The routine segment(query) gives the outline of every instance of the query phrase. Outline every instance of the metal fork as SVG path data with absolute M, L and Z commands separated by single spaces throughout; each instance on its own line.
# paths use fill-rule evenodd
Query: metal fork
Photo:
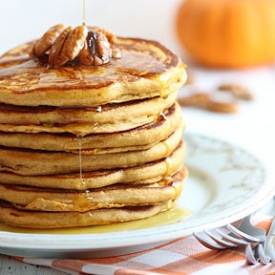
M 246 245 L 245 254 L 247 261 L 247 263 L 253 265 L 259 263 L 260 263 L 264 265 L 275 262 L 275 245 L 273 242 L 275 238 L 275 218 L 273 218 L 268 234 L 265 241 L 260 243 L 253 248 L 252 249 L 251 244 Z
M 233 248 L 239 246 L 244 246 L 253 243 L 262 243 L 265 239 L 266 232 L 264 229 L 253 226 L 250 221 L 251 214 L 243 219 L 241 225 L 237 228 L 231 224 L 226 225 L 226 226 L 210 230 L 206 230 L 202 232 L 197 233 L 193 233 L 194 237 L 203 245 L 210 249 L 223 250 L 221 249 Z

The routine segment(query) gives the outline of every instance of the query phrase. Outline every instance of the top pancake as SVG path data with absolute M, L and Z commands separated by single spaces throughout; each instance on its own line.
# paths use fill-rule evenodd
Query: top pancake
M 118 59 L 111 59 L 109 63 L 105 65 L 99 66 L 68 65 L 57 68 L 51 68 L 38 62 L 29 55 L 34 45 L 35 41 L 24 44 L 17 47 L 0 57 L 0 103 L 29 106 L 37 106 L 41 105 L 54 106 L 98 106 L 111 103 L 125 102 L 138 99 L 150 98 L 158 96 L 165 97 L 182 86 L 186 79 L 185 66 L 180 59 L 166 48 L 157 42 L 153 41 L 133 38 L 122 38 L 120 37 L 116 39 L 115 46 L 121 50 L 122 57 Z

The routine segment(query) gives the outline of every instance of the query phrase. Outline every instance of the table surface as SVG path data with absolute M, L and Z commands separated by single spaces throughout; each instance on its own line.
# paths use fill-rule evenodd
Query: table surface
M 188 71 L 195 79 L 196 87 L 204 91 L 211 91 L 221 83 L 237 83 L 246 86 L 255 96 L 255 100 L 251 102 L 241 102 L 239 113 L 230 115 L 213 113 L 187 108 L 182 109 L 182 113 L 187 123 L 187 131 L 201 133 L 232 142 L 250 151 L 263 160 L 271 173 L 275 162 L 275 124 L 273 120 L 275 116 L 275 66 L 265 66 L 241 70 L 218 70 L 202 68 L 193 64 L 180 49 L 173 28 L 175 11 L 180 0 L 161 1 L 157 0 L 132 0 L 130 5 L 126 0 L 116 0 L 116 5 L 110 6 L 106 0 L 86 2 L 87 8 L 86 16 L 88 24 L 104 26 L 111 29 L 120 35 L 150 38 L 160 41 L 182 57 L 188 65 Z M 0 54 L 12 47 L 24 42 L 40 36 L 48 27 L 60 22 L 64 22 L 71 25 L 79 25 L 81 18 L 81 6 L 74 0 L 47 0 L 47 8 L 43 1 L 27 0 L 10 0 L 8 1 L 1 1 L 0 6 L 2 13 L 0 20 L 1 25 L 0 29 L 1 33 Z M 0 254 L 0 274 L 48 274 L 55 275 L 64 273 L 43 268 L 20 263 Z M 127 17 L 121 19 L 122 8 Z M 179 95 L 183 95 L 186 88 L 182 88 Z M 36 12 L 29 15 L 30 8 Z M 9 28 L 4 27 L 8 21 Z M 275 179 L 272 173 L 270 178 Z

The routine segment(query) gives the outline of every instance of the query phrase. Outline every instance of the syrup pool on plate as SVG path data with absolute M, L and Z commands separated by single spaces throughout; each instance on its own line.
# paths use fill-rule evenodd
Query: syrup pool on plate
M 152 217 L 146 219 L 128 222 L 119 223 L 108 225 L 95 226 L 83 227 L 72 228 L 58 229 L 33 229 L 14 227 L 10 226 L 0 223 L 0 231 L 17 233 L 40 234 L 94 234 L 116 232 L 120 231 L 133 230 L 144 229 L 161 226 L 169 224 L 175 223 L 182 220 L 191 215 L 190 211 L 176 205 L 173 209 L 158 214 Z M 89 212 L 86 213 L 89 215 Z

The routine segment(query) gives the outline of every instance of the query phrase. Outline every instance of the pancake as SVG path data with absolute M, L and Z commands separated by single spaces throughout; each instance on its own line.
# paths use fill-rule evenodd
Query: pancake
M 17 186 L 0 185 L 0 199 L 15 204 L 17 208 L 24 210 L 65 212 L 72 211 L 85 212 L 91 210 L 103 208 L 113 208 L 129 206 L 148 205 L 152 205 L 169 200 L 175 200 L 182 189 L 183 183 L 187 176 L 187 172 L 186 168 L 184 168 L 168 180 L 164 180 L 147 185 L 136 185 L 126 184 L 122 185 L 118 184 L 102 188 L 90 189 L 76 192 L 75 190 L 51 189 Z
M 76 135 L 68 134 L 28 133 L 6 132 L 0 132 L 0 145 L 8 147 L 22 148 L 26 148 L 39 150 L 58 151 L 79 152 L 80 144 L 82 150 L 89 149 L 93 149 L 107 152 L 111 152 L 141 150 L 151 147 L 162 140 L 166 138 L 170 135 L 184 122 L 183 126 L 185 129 L 185 123 L 182 118 L 180 108 L 178 105 L 174 105 L 166 112 L 161 114 L 158 120 L 148 124 L 127 131 L 104 134 L 87 135 L 81 138 L 74 136 Z
M 45 106 L 35 107 L 18 106 L 10 105 L 0 104 L 0 124 L 23 125 L 60 125 L 76 123 L 79 124 L 83 124 L 96 125 L 97 129 L 104 127 L 100 125 L 108 125 L 110 130 L 103 129 L 106 133 L 114 130 L 119 131 L 127 129 L 124 124 L 129 125 L 130 129 L 149 123 L 155 120 L 163 110 L 169 109 L 174 103 L 176 98 L 176 90 L 165 99 L 158 97 L 150 99 L 133 101 L 125 103 L 116 104 L 112 104 L 96 107 L 87 107 L 61 108 Z
M 107 123 L 100 124 L 100 122 L 96 123 L 89 123 L 91 122 L 83 123 L 76 123 L 64 124 L 55 123 L 57 124 L 31 125 L 22 125 L 4 124 L 0 124 L 0 131 L 7 132 L 13 132 L 34 133 L 38 133 L 42 132 L 51 133 L 70 133 L 76 136 L 80 135 L 85 136 L 89 134 L 108 133 L 120 132 L 136 128 L 136 127 L 151 123 L 159 119 L 160 116 L 166 115 L 166 113 L 169 113 L 169 110 L 163 110 L 162 112 L 155 116 L 148 117 L 145 122 L 141 125 L 135 123 L 130 120 L 132 119 L 126 120 L 119 124 L 115 122 Z M 115 117 L 113 117 L 113 121 L 117 121 Z M 170 108 L 174 108 L 173 106 Z
M 83 172 L 80 179 L 80 173 L 61 174 L 44 176 L 39 175 L 35 176 L 25 176 L 14 174 L 15 173 L 0 172 L 0 183 L 7 185 L 18 185 L 31 186 L 43 188 L 58 188 L 80 190 L 95 188 L 99 188 L 110 185 L 117 184 L 129 184 L 133 185 L 140 184 L 151 184 L 160 181 L 170 175 L 173 175 L 182 168 L 185 151 L 185 146 L 180 146 L 166 159 L 162 159 L 158 161 L 152 162 L 139 166 L 108 170 Z
M 94 171 L 104 169 L 111 169 L 136 166 L 155 161 L 168 157 L 178 146 L 184 146 L 183 142 L 181 141 L 182 133 L 181 129 L 177 129 L 169 138 L 146 150 L 106 154 L 83 154 L 81 157 L 76 154 L 65 152 L 53 152 L 25 150 L 0 148 L 0 171 L 4 171 L 22 175 L 47 175 L 74 172 L 79 172 L 80 168 L 83 172 L 88 171 Z
M 99 106 L 112 103 L 126 102 L 138 99 L 152 98 L 160 96 L 165 98 L 172 92 L 177 90 L 182 86 L 186 79 L 185 65 L 181 61 L 179 57 L 157 42 L 148 40 L 132 38 L 124 38 L 118 37 L 113 45 L 121 50 L 122 58 L 116 59 L 111 59 L 107 66 L 86 66 L 78 65 L 55 68 L 50 68 L 47 66 L 42 66 L 30 56 L 33 47 L 36 41 L 21 45 L 3 55 L 0 59 L 0 102 L 7 104 L 27 106 L 38 106 L 42 105 L 53 106 Z
M 0 201 L 0 221 L 11 226 L 42 229 L 61 228 L 66 228 L 87 226 L 102 225 L 125 222 L 149 218 L 161 212 L 166 211 L 174 207 L 177 201 L 168 201 L 156 205 L 138 206 L 117 208 L 93 210 L 81 213 L 82 212 L 54 212 L 32 211 L 26 211 L 13 208 L 11 204 Z

